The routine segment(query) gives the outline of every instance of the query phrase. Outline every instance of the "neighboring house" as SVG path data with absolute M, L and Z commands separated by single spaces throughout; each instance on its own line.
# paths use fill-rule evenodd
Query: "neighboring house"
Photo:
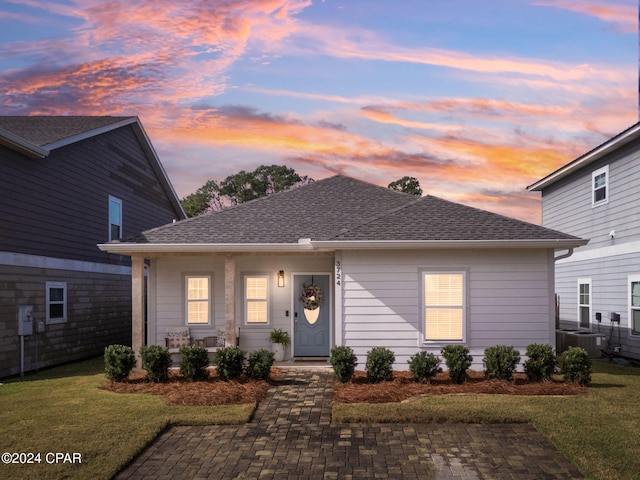
M 640 123 L 631 127 L 528 187 L 529 190 L 542 192 L 542 222 L 545 227 L 561 229 L 571 234 L 590 239 L 589 244 L 576 250 L 571 257 L 558 261 L 556 265 L 556 288 L 560 301 L 559 316 L 561 329 L 583 329 L 606 334 L 612 344 L 601 347 L 609 353 L 616 353 L 616 346 L 621 345 L 618 354 L 640 359 Z
M 129 257 L 99 251 L 97 244 L 133 235 L 143 230 L 186 217 L 178 199 L 137 117 L 0 117 L 0 377 L 11 375 L 103 353 L 105 346 L 114 343 L 131 344 L 131 270 Z
M 139 237 L 99 245 L 102 250 L 115 254 L 131 255 L 134 291 L 133 344 L 136 351 L 145 342 L 142 315 L 144 309 L 143 266 L 149 264 L 148 318 L 147 343 L 164 345 L 168 329 L 187 325 L 194 340 L 224 331 L 233 344 L 237 328 L 240 332 L 240 346 L 247 351 L 268 347 L 269 331 L 279 327 L 291 333 L 293 344 L 287 353 L 295 358 L 328 357 L 332 346 L 352 346 L 362 367 L 369 349 L 380 345 L 394 350 L 397 369 L 407 369 L 407 359 L 421 350 L 438 353 L 445 344 L 467 344 L 475 358 L 475 367 L 481 366 L 485 347 L 504 343 L 524 350 L 530 342 L 554 343 L 554 251 L 585 244 L 580 238 L 430 196 L 420 198 L 342 176 L 334 176 L 302 187 L 143 232 Z

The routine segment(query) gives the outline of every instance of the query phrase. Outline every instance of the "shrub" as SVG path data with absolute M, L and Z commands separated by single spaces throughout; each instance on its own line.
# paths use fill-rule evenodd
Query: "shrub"
M 586 351 L 580 347 L 570 347 L 562 353 L 562 367 L 561 372 L 565 380 L 578 383 L 582 385 L 588 385 L 591 381 L 591 362 Z
M 459 345 L 446 345 L 441 351 L 446 363 L 450 379 L 455 383 L 463 383 L 466 379 L 466 373 L 473 361 L 473 357 L 469 353 L 467 346 L 457 344 Z
M 519 352 L 513 346 L 497 345 L 485 349 L 484 354 L 485 370 L 485 374 L 490 378 L 494 378 L 502 380 L 511 380 L 516 367 L 520 360 Z
M 240 347 L 234 346 L 218 349 L 215 356 L 216 364 L 216 368 L 218 375 L 222 380 L 227 381 L 237 378 L 242 374 L 245 352 Z
M 107 378 L 112 381 L 120 382 L 128 377 L 135 365 L 135 355 L 131 347 L 114 344 L 106 347 L 104 353 L 105 370 Z
M 524 371 L 530 381 L 540 381 L 550 379 L 556 368 L 556 356 L 552 346 L 545 344 L 534 344 L 527 345 L 526 355 L 528 358 L 524 363 Z
M 366 366 L 367 378 L 370 383 L 377 383 L 392 379 L 392 365 L 395 360 L 395 357 L 392 351 L 384 347 L 376 347 L 368 352 L 367 357 Z
M 274 362 L 275 355 L 272 351 L 265 349 L 260 349 L 252 352 L 249 356 L 248 360 L 247 375 L 251 378 L 259 380 L 265 380 L 269 378 L 270 370 Z
M 140 351 L 140 354 L 142 358 L 142 368 L 147 371 L 147 380 L 151 381 L 155 383 L 166 382 L 168 378 L 168 370 L 172 363 L 171 357 L 168 349 L 159 345 L 151 345 L 149 346 L 143 346 Z
M 422 351 L 413 356 L 408 360 L 410 372 L 412 373 L 416 382 L 422 382 L 435 376 L 441 370 L 439 367 L 441 362 L 439 358 L 433 354 Z
M 330 364 L 332 365 L 336 379 L 341 383 L 345 383 L 351 380 L 354 374 L 355 368 L 357 365 L 357 358 L 352 349 L 346 346 L 336 346 L 331 349 L 330 356 Z
M 200 346 L 187 346 L 180 348 L 181 361 L 179 366 L 181 375 L 191 380 L 199 381 L 200 380 L 206 380 L 209 375 L 207 368 L 209 361 L 207 349 Z

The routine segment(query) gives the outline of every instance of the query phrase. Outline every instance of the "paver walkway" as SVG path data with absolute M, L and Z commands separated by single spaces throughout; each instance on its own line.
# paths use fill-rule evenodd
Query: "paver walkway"
M 240 426 L 192 426 L 172 427 L 155 441 L 129 466 L 114 478 L 120 480 L 175 479 L 271 479 L 294 480 L 357 479 L 397 479 L 470 480 L 474 479 L 561 480 L 584 478 L 574 466 L 556 450 L 547 438 L 528 424 L 486 425 L 460 424 L 331 424 L 331 401 L 332 371 L 327 369 L 283 368 L 284 377 L 259 406 L 251 422 Z

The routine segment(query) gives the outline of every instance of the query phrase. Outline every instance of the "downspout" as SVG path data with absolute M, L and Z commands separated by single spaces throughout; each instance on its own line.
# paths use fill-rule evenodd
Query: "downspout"
M 555 324 L 556 330 L 559 329 L 559 297 L 556 292 L 554 299 L 554 310 Z M 554 266 L 557 261 L 568 258 L 574 254 L 574 248 L 568 248 L 567 252 L 563 254 L 554 257 Z M 554 273 L 554 290 L 555 288 L 555 271 Z
M 555 256 L 554 257 L 554 262 L 556 262 L 559 260 L 567 258 L 573 255 L 574 251 L 574 248 L 569 248 L 567 252 L 567 253 L 561 255 Z

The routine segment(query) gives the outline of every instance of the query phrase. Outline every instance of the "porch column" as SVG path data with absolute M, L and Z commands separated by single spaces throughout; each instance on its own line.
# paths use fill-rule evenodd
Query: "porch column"
M 144 335 L 144 272 L 145 260 L 143 256 L 139 254 L 135 254 L 131 256 L 132 262 L 131 270 L 132 274 L 132 347 L 136 355 L 136 369 L 142 369 L 140 351 L 145 342 Z
M 236 342 L 236 321 L 235 284 L 236 260 L 234 255 L 229 254 L 225 256 L 225 333 L 226 337 L 225 346 L 235 346 Z

